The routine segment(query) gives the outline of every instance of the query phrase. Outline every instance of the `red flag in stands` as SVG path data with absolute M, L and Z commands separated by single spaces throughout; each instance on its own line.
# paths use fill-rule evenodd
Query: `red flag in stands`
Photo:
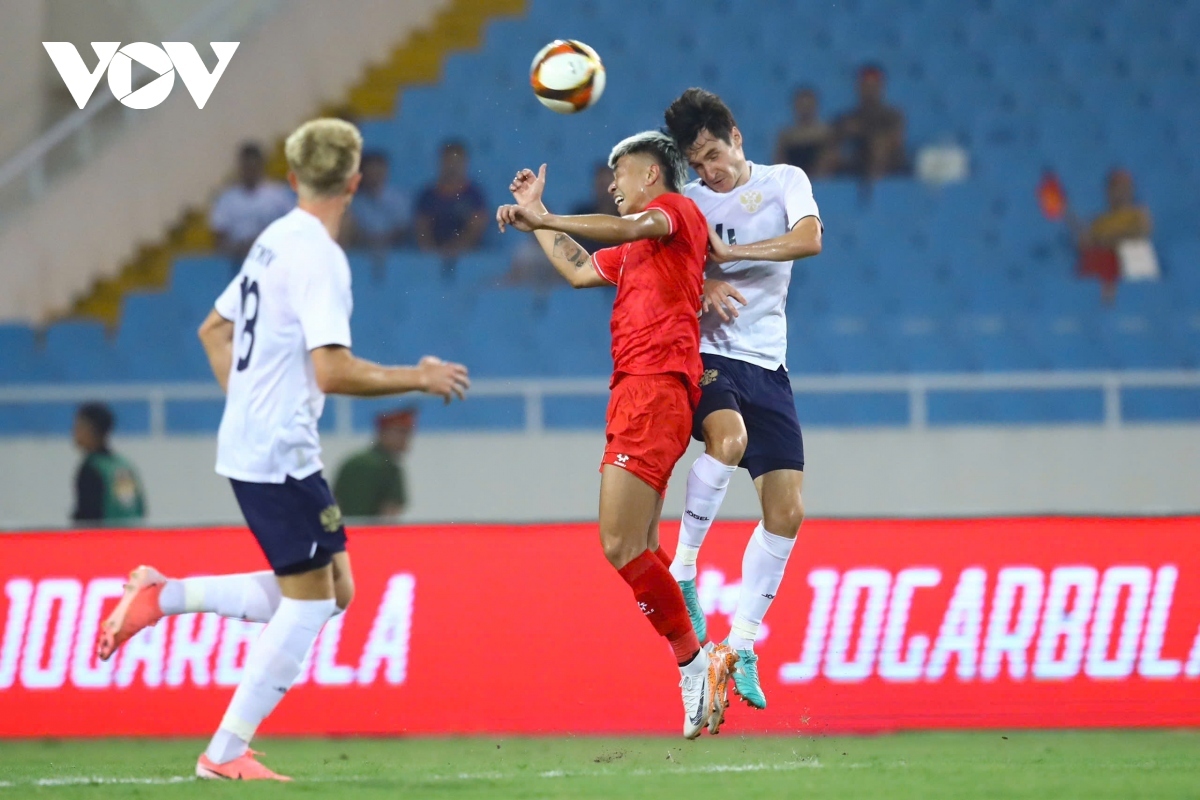
M 1056 221 L 1062 218 L 1066 207 L 1066 200 L 1065 191 L 1057 175 L 1052 170 L 1046 170 L 1043 175 L 1038 185 L 1037 194 L 1040 207 L 1046 218 L 1052 221 Z

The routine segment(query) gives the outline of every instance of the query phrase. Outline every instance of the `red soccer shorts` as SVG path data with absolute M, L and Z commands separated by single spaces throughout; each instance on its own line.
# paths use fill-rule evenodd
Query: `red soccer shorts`
M 676 464 L 686 451 L 690 439 L 694 404 L 693 394 L 680 376 L 668 374 L 624 375 L 618 377 L 612 388 L 607 412 L 606 447 L 601 467 L 606 464 L 614 464 L 634 474 L 661 494 L 665 494 L 669 479 Z

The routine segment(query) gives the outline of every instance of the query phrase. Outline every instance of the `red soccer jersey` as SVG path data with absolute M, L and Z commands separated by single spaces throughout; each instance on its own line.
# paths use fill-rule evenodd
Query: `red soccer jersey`
M 671 233 L 659 239 L 642 240 L 600 250 L 593 254 L 593 262 L 599 275 L 618 287 L 611 320 L 612 352 L 614 364 L 614 381 L 619 375 L 679 374 L 686 378 L 690 387 L 697 387 L 703 370 L 699 352 L 699 314 L 708 244 L 708 227 L 705 217 L 693 201 L 679 194 L 667 193 L 650 202 L 645 210 L 658 209 L 667 216 Z

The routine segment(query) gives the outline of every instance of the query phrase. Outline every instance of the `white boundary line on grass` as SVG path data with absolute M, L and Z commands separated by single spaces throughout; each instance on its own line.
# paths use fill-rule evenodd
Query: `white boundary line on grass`
M 659 769 L 644 768 L 625 771 L 611 770 L 552 770 L 533 773 L 503 772 L 461 773 L 449 775 L 429 775 L 416 779 L 435 782 L 459 781 L 513 780 L 528 777 L 547 779 L 599 777 L 652 777 L 662 775 L 671 775 L 787 771 L 824 768 L 822 764 L 815 759 L 775 764 L 760 763 L 742 764 L 720 764 L 670 767 Z M 194 776 L 174 776 L 159 778 L 84 776 L 67 777 L 34 779 L 25 781 L 0 781 L 0 789 L 101 785 L 171 785 L 198 781 Z M 344 783 L 387 780 L 386 776 L 330 776 L 298 780 L 297 783 Z

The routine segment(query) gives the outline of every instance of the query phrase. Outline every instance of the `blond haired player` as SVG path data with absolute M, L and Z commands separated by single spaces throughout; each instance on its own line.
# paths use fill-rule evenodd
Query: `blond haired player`
M 298 196 L 297 208 L 270 225 L 253 244 L 239 274 L 219 298 L 198 332 L 217 380 L 227 395 L 219 432 L 216 472 L 228 478 L 250 529 L 273 571 L 171 581 L 147 565 L 135 569 L 113 614 L 102 624 L 96 647 L 99 658 L 108 659 L 125 640 L 167 615 L 201 611 L 268 623 L 247 654 L 244 675 L 212 741 L 197 762 L 196 773 L 201 778 L 289 780 L 259 763 L 248 743 L 297 678 L 306 655 L 326 621 L 346 608 L 355 591 L 340 512 L 322 474 L 318 425 L 327 393 L 372 397 L 419 390 L 445 398 L 464 397 L 469 385 L 466 367 L 426 356 L 416 367 L 386 367 L 354 357 L 350 349 L 351 286 L 348 260 L 336 240 L 343 217 L 360 181 L 361 136 L 354 126 L 338 119 L 318 119 L 303 124 L 285 141 L 290 183 Z

